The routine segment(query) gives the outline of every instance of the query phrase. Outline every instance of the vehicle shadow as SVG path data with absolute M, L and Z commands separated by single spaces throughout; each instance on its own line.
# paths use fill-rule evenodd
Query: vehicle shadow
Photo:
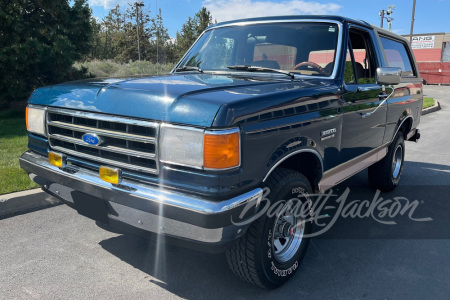
M 310 246 L 300 269 L 294 278 L 281 288 L 274 290 L 264 290 L 241 281 L 229 270 L 223 254 L 215 255 L 198 252 L 165 244 L 164 241 L 154 242 L 128 234 L 123 234 L 100 242 L 101 247 L 118 258 L 149 275 L 149 283 L 157 285 L 182 298 L 212 298 L 216 299 L 235 298 L 267 298 L 280 297 L 291 298 L 310 297 L 323 299 L 336 298 L 392 298 L 398 292 L 398 296 L 417 298 L 430 298 L 430 289 L 422 289 L 425 275 L 417 276 L 425 270 L 427 275 L 433 277 L 434 271 L 428 270 L 430 263 L 436 268 L 443 268 L 450 263 L 450 254 L 437 249 L 448 249 L 450 245 L 450 221 L 445 212 L 450 211 L 450 167 L 441 165 L 412 162 L 405 162 L 405 178 L 411 169 L 419 169 L 414 180 L 424 182 L 426 178 L 438 176 L 446 178 L 447 185 L 434 186 L 430 185 L 409 185 L 405 179 L 395 192 L 379 195 L 385 198 L 403 197 L 412 200 L 419 199 L 420 204 L 412 216 L 418 218 L 433 217 L 433 222 L 417 222 L 410 219 L 407 214 L 393 218 L 398 223 L 394 225 L 381 224 L 371 218 L 340 218 L 326 233 L 311 240 Z M 361 173 L 336 187 L 337 190 L 344 190 L 348 187 L 351 191 L 348 202 L 357 199 L 372 199 L 375 193 L 368 185 L 366 171 Z M 432 293 L 437 297 L 442 297 L 450 292 L 447 283 L 435 281 Z M 421 240 L 429 237 L 442 240 Z M 429 254 L 437 251 L 437 255 Z

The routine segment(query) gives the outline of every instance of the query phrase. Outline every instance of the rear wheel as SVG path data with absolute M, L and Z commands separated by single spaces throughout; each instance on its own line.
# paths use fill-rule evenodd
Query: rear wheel
M 313 202 L 310 198 L 311 188 L 308 180 L 300 173 L 289 169 L 277 168 L 268 179 L 267 186 L 270 190 L 269 199 L 272 207 L 276 207 L 276 213 L 266 214 L 253 222 L 243 237 L 231 248 L 226 253 L 228 263 L 231 269 L 237 276 L 250 283 L 266 288 L 275 288 L 280 286 L 292 277 L 298 269 L 301 262 L 306 252 L 309 240 L 304 236 L 311 232 L 311 222 L 303 217 L 300 209 L 295 209 L 306 205 L 310 210 Z
M 402 132 L 398 132 L 392 144 L 389 146 L 387 155 L 381 160 L 375 164 L 369 167 L 368 172 L 369 177 L 369 181 L 371 185 L 374 189 L 378 189 L 383 192 L 389 192 L 395 189 L 398 185 L 403 167 L 404 161 L 405 149 L 405 145 L 403 136 Z

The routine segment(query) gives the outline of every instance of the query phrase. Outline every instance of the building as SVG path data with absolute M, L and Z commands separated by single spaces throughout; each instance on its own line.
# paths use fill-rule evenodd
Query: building
M 450 33 L 428 33 L 426 34 L 413 34 L 412 43 L 412 48 L 415 56 L 418 63 L 419 71 L 426 84 L 450 84 Z M 403 36 L 409 40 L 410 36 L 408 34 Z

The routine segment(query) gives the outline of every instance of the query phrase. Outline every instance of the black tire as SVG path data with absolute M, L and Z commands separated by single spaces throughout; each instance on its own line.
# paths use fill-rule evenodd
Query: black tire
M 279 287 L 291 278 L 296 273 L 307 250 L 309 239 L 303 236 L 310 233 L 312 225 L 310 220 L 297 227 L 289 225 L 287 238 L 280 237 L 280 224 L 288 224 L 285 219 L 291 218 L 292 223 L 296 223 L 300 220 L 287 214 L 280 217 L 275 214 L 270 217 L 265 214 L 252 223 L 244 236 L 239 239 L 226 253 L 228 263 L 232 271 L 240 278 L 252 284 L 271 289 Z M 312 201 L 309 195 L 312 190 L 309 181 L 301 173 L 288 169 L 278 168 L 271 175 L 267 182 L 267 186 L 271 191 L 268 196 L 271 206 L 275 203 L 280 206 L 287 205 L 287 200 L 297 198 L 294 203 L 308 205 L 310 210 L 312 206 Z M 277 250 L 275 245 L 284 239 L 286 246 L 292 237 L 292 242 L 288 248 L 284 247 L 286 256 L 280 256 L 284 252 Z M 275 221 L 278 230 L 275 236 Z M 287 261 L 280 261 L 283 257 Z M 280 251 L 277 255 L 274 251 Z
M 405 149 L 405 145 L 403 136 L 403 132 L 398 132 L 395 137 L 394 140 L 389 147 L 387 155 L 381 160 L 368 168 L 369 181 L 371 186 L 375 189 L 377 189 L 383 192 L 390 192 L 394 190 L 398 185 L 403 167 L 404 161 Z M 396 161 L 400 163 L 399 169 L 397 171 L 397 164 L 394 164 L 394 156 L 396 157 Z M 400 156 L 398 151 L 402 151 L 401 152 Z

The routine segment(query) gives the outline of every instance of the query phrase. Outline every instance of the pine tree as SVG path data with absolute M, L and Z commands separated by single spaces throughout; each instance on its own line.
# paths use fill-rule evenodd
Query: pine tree
M 180 32 L 177 32 L 177 57 L 181 58 L 183 54 L 187 51 L 200 35 L 208 26 L 212 25 L 212 15 L 204 6 L 200 11 L 195 14 L 194 18 L 189 17 L 187 21 L 183 24 Z
M 152 55 L 150 60 L 154 63 L 165 63 L 173 61 L 173 50 L 170 43 L 170 37 L 167 28 L 164 27 L 161 9 L 159 9 L 159 12 L 155 19 L 152 20 L 152 30 L 154 33 L 154 38 L 152 41 Z
M 196 13 L 195 18 L 197 23 L 196 26 L 196 33 L 197 37 L 209 26 L 213 24 L 212 20 L 213 20 L 211 13 L 204 6 L 200 11 Z

